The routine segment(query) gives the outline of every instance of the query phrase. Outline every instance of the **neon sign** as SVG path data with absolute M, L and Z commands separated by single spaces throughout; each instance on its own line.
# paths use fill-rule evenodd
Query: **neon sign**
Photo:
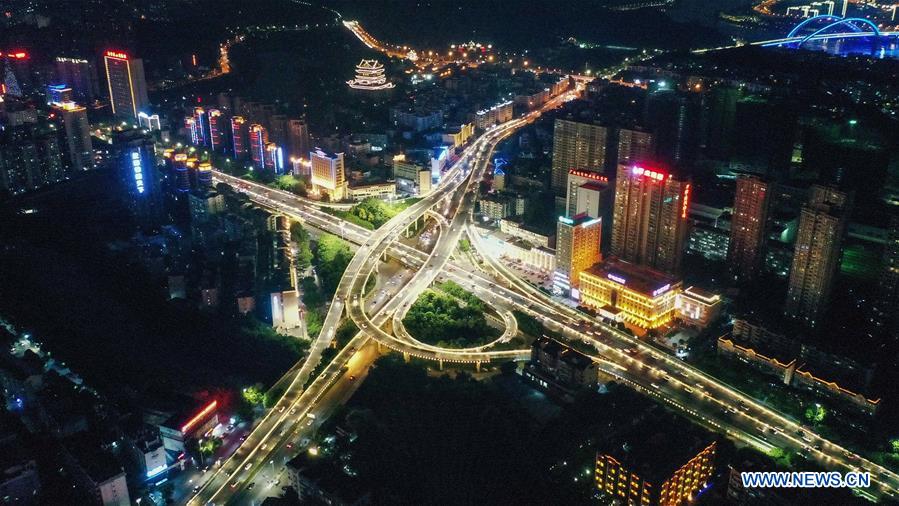
M 663 181 L 667 175 L 663 172 L 646 169 L 642 167 L 634 166 L 632 169 L 632 174 L 636 176 L 642 176 L 654 180 L 659 181 Z
M 116 51 L 108 50 L 110 51 L 106 51 L 105 56 L 112 58 L 126 60 L 128 59 L 128 55 L 125 53 L 120 51 Z
M 617 283 L 624 285 L 626 285 L 627 282 L 625 278 L 609 273 L 608 275 L 607 273 L 607 278 Z
M 134 176 L 136 187 L 138 193 L 143 194 L 145 191 L 142 169 L 142 164 L 140 154 L 138 150 L 134 150 L 131 154 L 131 158 L 132 168 Z
M 670 284 L 666 284 L 652 292 L 652 296 L 655 297 L 664 293 L 669 290 L 671 285 Z
M 691 184 L 686 184 L 683 195 L 682 212 L 682 218 L 687 218 L 690 194 L 691 190 Z
M 186 433 L 189 429 L 195 425 L 201 420 L 207 416 L 216 409 L 218 401 L 214 400 L 205 407 L 205 408 L 187 422 L 181 427 L 181 432 Z
M 596 181 L 604 182 L 608 182 L 608 177 L 599 174 L 594 172 L 585 171 L 574 169 L 570 169 L 568 174 Z

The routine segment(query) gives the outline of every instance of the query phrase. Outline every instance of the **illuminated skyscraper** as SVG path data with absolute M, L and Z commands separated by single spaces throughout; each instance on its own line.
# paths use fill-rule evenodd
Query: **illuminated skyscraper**
M 285 166 L 283 149 L 276 144 L 271 142 L 268 142 L 265 147 L 265 157 L 264 161 L 266 170 L 272 171 L 275 174 L 283 174 Z
M 249 132 L 250 154 L 254 167 L 260 169 L 264 167 L 265 155 L 265 147 L 268 143 L 268 134 L 265 128 L 258 124 L 254 124 L 249 127 Z
M 308 127 L 305 121 L 301 119 L 291 119 L 289 122 L 289 131 L 288 158 L 307 158 L 311 149 L 309 132 Z
M 583 214 L 571 217 L 559 217 L 557 225 L 556 268 L 554 275 L 554 287 L 557 291 L 566 295 L 570 293 L 577 298 L 578 294 L 574 291 L 579 285 L 579 279 L 580 273 L 602 260 L 600 249 L 602 225 L 601 219 Z
M 107 51 L 104 55 L 104 61 L 112 113 L 116 116 L 123 118 L 137 118 L 139 112 L 145 108 L 149 103 L 142 59 L 133 58 L 121 51 Z
M 70 176 L 80 171 L 89 170 L 94 167 L 90 130 L 86 109 L 72 102 L 55 103 L 51 109 L 57 120 L 58 130 L 63 141 L 63 151 L 65 155 L 66 172 Z
M 679 179 L 666 171 L 643 163 L 629 164 L 621 163 L 618 168 L 613 216 L 611 255 L 670 274 L 676 274 L 679 270 L 686 242 L 687 222 L 691 189 L 691 183 Z
M 248 153 L 248 146 L 249 142 L 246 121 L 242 116 L 232 116 L 231 121 L 232 142 L 233 156 L 238 159 L 241 159 L 246 157 Z
M 209 126 L 209 117 L 205 108 L 195 106 L 193 115 L 195 131 L 192 134 L 192 140 L 194 140 L 194 144 L 200 146 L 208 146 L 210 137 Z
M 608 138 L 610 133 L 607 127 L 561 119 L 557 119 L 554 126 L 553 139 L 552 188 L 557 197 L 565 197 L 568 190 L 567 181 L 569 170 L 576 170 L 600 173 L 604 172 L 606 162 Z
M 313 186 L 313 191 L 327 194 L 331 201 L 337 201 L 342 200 L 346 197 L 347 183 L 344 168 L 344 157 L 343 153 L 332 153 L 326 152 L 319 148 L 310 153 L 311 169 L 311 182 Z
M 47 86 L 47 100 L 48 104 L 56 104 L 66 102 L 72 102 L 73 98 L 73 93 L 71 88 L 64 84 L 52 84 Z
M 162 208 L 158 173 L 155 156 L 155 144 L 151 138 L 138 129 L 116 131 L 113 135 L 113 149 L 123 191 L 130 208 L 141 225 L 146 228 L 152 228 L 158 225 L 161 218 Z
M 211 151 L 221 150 L 224 144 L 224 141 L 222 133 L 223 121 L 221 111 L 217 109 L 209 109 L 207 112 L 208 134 L 208 140 L 207 144 Z
M 834 277 L 839 266 L 842 241 L 849 202 L 846 194 L 830 187 L 812 185 L 808 202 L 802 207 L 790 274 L 785 313 L 809 326 L 813 327 L 818 324 L 829 300 Z
M 765 252 L 766 227 L 770 193 L 768 184 L 757 177 L 745 175 L 738 177 L 736 186 L 733 217 L 731 221 L 731 231 L 728 249 L 728 266 L 732 274 L 739 278 L 750 279 L 756 276 L 764 260 Z
M 72 88 L 73 97 L 76 102 L 87 104 L 93 103 L 100 96 L 99 85 L 99 81 L 95 65 L 86 59 L 65 57 L 57 57 L 55 61 L 55 75 L 58 82 L 65 83 Z

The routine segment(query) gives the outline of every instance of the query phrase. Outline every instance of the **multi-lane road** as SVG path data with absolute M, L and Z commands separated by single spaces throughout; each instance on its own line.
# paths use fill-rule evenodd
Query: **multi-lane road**
M 439 276 L 456 282 L 505 312 L 514 308 L 539 318 L 546 326 L 573 341 L 578 340 L 597 349 L 595 358 L 603 372 L 669 405 L 708 427 L 731 438 L 764 450 L 778 447 L 794 449 L 832 469 L 870 471 L 876 485 L 866 492 L 872 495 L 893 495 L 899 486 L 899 476 L 818 435 L 792 419 L 693 368 L 669 354 L 556 301 L 517 276 L 481 246 L 481 232 L 470 223 L 476 185 L 497 142 L 537 116 L 539 112 L 492 129 L 471 145 L 445 177 L 442 186 L 374 232 L 338 219 L 291 194 L 218 173 L 215 178 L 242 190 L 255 202 L 347 239 L 360 246 L 342 279 L 321 333 L 281 402 L 257 426 L 233 458 L 228 460 L 190 504 L 224 504 L 243 492 L 258 471 L 301 430 L 307 413 L 332 399 L 326 392 L 349 376 L 340 371 L 353 360 L 370 336 L 387 347 L 410 355 L 443 362 L 483 362 L 501 358 L 523 358 L 524 350 L 492 351 L 488 348 L 467 350 L 440 349 L 416 341 L 402 331 L 392 335 L 382 329 L 383 324 L 403 310 Z M 380 310 L 366 307 L 362 290 L 369 274 L 386 254 L 418 271 L 392 296 L 385 296 Z M 345 311 L 361 330 L 355 339 L 335 357 L 304 391 L 303 386 L 328 345 Z M 440 235 L 430 254 L 395 240 L 408 226 L 429 213 L 439 213 Z M 467 233 L 492 272 L 476 272 L 451 260 L 451 255 L 462 233 Z M 547 107 L 555 106 L 567 97 L 563 97 Z M 357 362 L 367 367 L 366 359 Z

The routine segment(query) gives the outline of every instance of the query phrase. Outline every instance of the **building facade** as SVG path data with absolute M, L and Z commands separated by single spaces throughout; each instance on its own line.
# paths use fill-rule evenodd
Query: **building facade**
M 576 290 L 580 285 L 580 274 L 602 260 L 601 249 L 602 222 L 601 218 L 593 218 L 584 213 L 571 217 L 559 217 L 557 224 L 556 259 L 556 269 L 553 275 L 553 281 L 554 289 L 560 293 L 577 295 Z
M 691 184 L 663 170 L 651 168 L 640 164 L 618 164 L 612 231 L 611 254 L 624 260 L 653 268 L 671 274 L 679 272 L 684 249 L 686 245 Z
M 599 310 L 606 309 L 618 309 L 624 321 L 644 329 L 654 329 L 667 323 L 675 317 L 677 297 L 681 290 L 682 282 L 657 270 L 612 258 L 581 273 L 580 278 L 580 299 L 582 304 Z
M 744 175 L 737 178 L 733 214 L 731 222 L 731 231 L 727 257 L 729 271 L 736 277 L 744 279 L 754 278 L 760 272 L 765 256 L 765 243 L 767 231 L 767 219 L 770 194 L 768 184 L 755 176 Z
M 107 80 L 111 110 L 114 115 L 121 118 L 136 119 L 139 112 L 145 109 L 149 103 L 142 59 L 134 58 L 121 51 L 106 51 L 104 55 L 104 62 Z

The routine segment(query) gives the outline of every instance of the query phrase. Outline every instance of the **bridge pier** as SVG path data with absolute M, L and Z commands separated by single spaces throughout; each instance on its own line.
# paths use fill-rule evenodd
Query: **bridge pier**
M 381 342 L 377 342 L 377 350 L 379 354 L 385 354 L 388 350 L 386 346 L 382 343 Z
M 481 370 L 481 361 L 477 361 L 475 362 L 476 368 L 476 372 L 480 372 Z
M 439 362 L 439 370 L 444 370 L 444 362 L 441 358 L 438 362 Z
M 411 360 L 411 358 L 408 352 L 403 352 L 404 361 L 408 364 Z

